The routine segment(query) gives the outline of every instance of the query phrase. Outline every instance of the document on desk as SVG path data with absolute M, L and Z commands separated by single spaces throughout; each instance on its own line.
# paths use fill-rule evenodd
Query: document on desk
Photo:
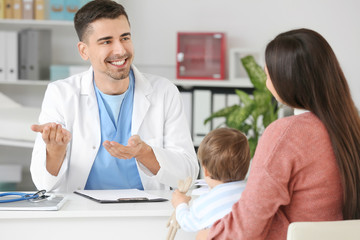
M 168 199 L 162 198 L 158 196 L 147 193 L 144 191 L 136 189 L 123 189 L 119 190 L 78 190 L 74 192 L 74 193 L 90 199 L 100 203 L 120 203 L 141 202 L 159 202 L 168 201 Z

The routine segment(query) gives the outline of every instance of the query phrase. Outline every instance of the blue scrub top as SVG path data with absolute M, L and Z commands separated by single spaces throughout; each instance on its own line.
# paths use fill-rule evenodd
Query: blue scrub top
M 94 86 L 98 102 L 101 128 L 101 144 L 98 152 L 92 167 L 86 184 L 85 189 L 92 189 L 96 190 L 107 189 L 130 189 L 134 188 L 143 190 L 143 188 L 136 163 L 135 158 L 129 159 L 119 159 L 111 156 L 103 146 L 104 140 L 115 141 L 123 145 L 127 145 L 128 140 L 131 136 L 131 129 L 133 105 L 135 79 L 133 72 L 131 69 L 129 76 L 130 78 L 128 90 L 123 95 L 107 95 L 101 92 L 96 86 L 95 81 L 94 82 Z

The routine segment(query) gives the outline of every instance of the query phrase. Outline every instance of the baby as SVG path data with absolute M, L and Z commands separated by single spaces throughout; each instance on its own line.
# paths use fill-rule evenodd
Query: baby
M 198 157 L 202 166 L 206 182 L 211 189 L 209 192 L 202 195 L 194 201 L 190 208 L 188 204 L 191 198 L 177 190 L 174 191 L 171 202 L 176 210 L 176 220 L 184 231 L 193 232 L 198 231 L 202 229 L 211 227 L 214 222 L 223 217 L 231 211 L 233 204 L 239 200 L 246 184 L 244 180 L 248 170 L 250 162 L 250 154 L 248 142 L 246 136 L 241 132 L 237 130 L 229 128 L 219 128 L 212 131 L 204 138 L 199 147 L 198 152 Z

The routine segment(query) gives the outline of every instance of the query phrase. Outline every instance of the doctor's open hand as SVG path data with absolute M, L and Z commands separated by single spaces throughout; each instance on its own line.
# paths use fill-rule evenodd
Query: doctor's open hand
M 61 124 L 53 123 L 48 123 L 40 125 L 32 125 L 31 128 L 34 132 L 42 133 L 42 138 L 46 145 L 46 151 L 47 157 L 46 166 L 49 173 L 55 176 L 57 175 L 60 169 L 66 153 L 67 144 L 71 141 L 71 133 L 67 130 L 62 127 Z
M 135 158 L 139 161 L 154 174 L 158 173 L 160 166 L 151 147 L 144 142 L 138 135 L 134 135 L 129 138 L 127 146 L 121 144 L 114 141 L 104 141 L 103 145 L 108 152 L 114 157 L 121 159 L 128 159 Z

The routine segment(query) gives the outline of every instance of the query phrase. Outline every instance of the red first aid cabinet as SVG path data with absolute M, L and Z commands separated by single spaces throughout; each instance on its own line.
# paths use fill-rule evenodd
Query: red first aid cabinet
M 201 33 L 179 32 L 177 38 L 177 79 L 197 79 L 220 80 L 225 80 L 225 64 L 226 42 L 226 37 L 225 33 L 217 32 Z

